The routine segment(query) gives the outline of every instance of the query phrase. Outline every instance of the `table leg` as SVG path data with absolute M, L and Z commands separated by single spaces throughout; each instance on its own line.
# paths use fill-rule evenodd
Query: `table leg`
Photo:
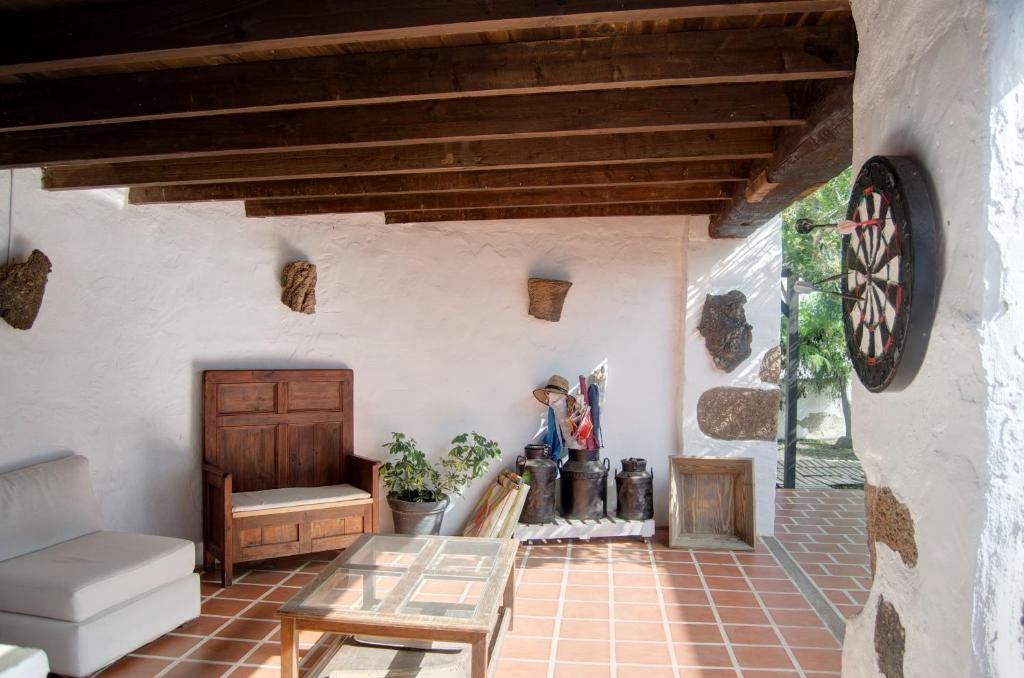
M 295 620 L 290 618 L 281 618 L 280 640 L 281 656 L 281 674 L 282 678 L 298 678 L 298 665 L 297 636 Z
M 513 630 L 514 626 L 514 608 L 515 586 L 515 567 L 510 570 L 506 584 L 503 600 L 503 605 L 507 608 L 509 616 L 509 630 Z
M 477 639 L 473 641 L 471 648 L 471 678 L 486 678 L 488 665 L 487 634 L 483 634 Z

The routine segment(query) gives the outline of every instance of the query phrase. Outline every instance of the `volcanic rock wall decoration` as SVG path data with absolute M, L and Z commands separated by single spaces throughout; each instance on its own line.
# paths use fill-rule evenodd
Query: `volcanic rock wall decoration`
M 889 487 L 877 487 L 870 484 L 865 484 L 865 497 L 868 539 L 871 558 L 871 572 L 875 573 L 876 553 L 876 543 L 881 542 L 899 554 L 904 564 L 909 567 L 916 567 L 918 553 L 915 537 L 914 523 L 908 507 L 897 499 Z
M 887 678 L 904 678 L 904 660 L 906 637 L 905 631 L 895 607 L 891 603 L 880 597 L 876 615 L 874 637 L 874 642 L 879 670 L 881 674 Z
M 52 269 L 51 262 L 45 254 L 38 250 L 34 250 L 25 262 L 0 266 L 0 316 L 15 329 L 28 330 L 33 326 L 40 309 L 49 273 Z
M 536 278 L 529 278 L 528 283 L 529 305 L 529 315 L 539 319 L 554 322 L 559 322 L 566 295 L 573 283 L 565 281 Z
M 716 366 L 728 373 L 732 371 L 751 355 L 752 327 L 746 321 L 744 306 L 747 300 L 744 294 L 736 289 L 724 295 L 707 295 L 702 311 L 701 320 L 698 329 L 705 339 L 706 345 Z
M 315 290 L 317 279 L 317 269 L 315 265 L 306 261 L 296 261 L 287 264 L 282 271 L 281 282 L 283 289 L 281 301 L 293 311 L 308 314 L 314 314 L 316 309 L 316 297 Z
M 774 346 L 767 351 L 762 358 L 761 364 L 759 370 L 759 378 L 762 382 L 774 384 L 778 384 L 780 380 L 782 364 L 781 357 L 781 348 L 778 346 Z
M 778 423 L 779 393 L 778 389 L 762 389 L 719 387 L 708 390 L 700 396 L 697 406 L 697 420 L 700 430 L 710 437 L 723 440 L 756 440 L 775 441 Z

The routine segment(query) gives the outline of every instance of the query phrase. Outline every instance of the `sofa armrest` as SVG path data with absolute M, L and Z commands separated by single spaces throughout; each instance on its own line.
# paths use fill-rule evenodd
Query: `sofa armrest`
M 370 493 L 375 500 L 379 498 L 380 491 L 379 486 L 379 469 L 381 462 L 356 455 L 350 455 L 346 457 L 345 473 L 347 482 L 355 487 Z

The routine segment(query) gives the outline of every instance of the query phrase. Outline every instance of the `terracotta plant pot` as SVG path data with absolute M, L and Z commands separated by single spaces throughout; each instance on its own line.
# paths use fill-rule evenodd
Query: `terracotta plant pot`
M 444 513 L 450 501 L 448 497 L 436 502 L 412 502 L 401 500 L 390 495 L 386 498 L 393 514 L 395 533 L 415 535 L 415 534 L 436 535 L 440 534 Z

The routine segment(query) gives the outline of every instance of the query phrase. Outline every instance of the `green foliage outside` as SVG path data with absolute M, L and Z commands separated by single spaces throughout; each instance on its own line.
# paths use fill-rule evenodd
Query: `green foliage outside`
M 380 474 L 390 496 L 404 501 L 423 502 L 441 501 L 445 496 L 460 495 L 472 481 L 481 477 L 486 473 L 490 460 L 500 458 L 501 451 L 497 443 L 481 436 L 475 432 L 458 435 L 452 440 L 449 452 L 441 458 L 439 467 L 432 465 L 414 440 L 401 433 L 394 432 L 392 441 L 382 446 L 388 449 L 390 460 L 381 466 Z
M 802 395 L 809 391 L 840 399 L 846 424 L 846 439 L 850 438 L 850 421 L 847 388 L 852 368 L 846 350 L 840 297 L 831 294 L 813 293 L 800 296 L 798 392 Z M 797 278 L 814 283 L 835 275 L 841 271 L 840 254 L 842 236 L 834 229 L 822 228 L 803 236 L 795 231 L 798 219 L 807 219 L 814 223 L 834 223 L 846 217 L 852 172 L 849 168 L 813 193 L 783 211 L 783 262 Z M 780 344 L 786 356 L 787 328 L 783 321 Z M 821 284 L 820 289 L 838 290 L 835 281 Z

